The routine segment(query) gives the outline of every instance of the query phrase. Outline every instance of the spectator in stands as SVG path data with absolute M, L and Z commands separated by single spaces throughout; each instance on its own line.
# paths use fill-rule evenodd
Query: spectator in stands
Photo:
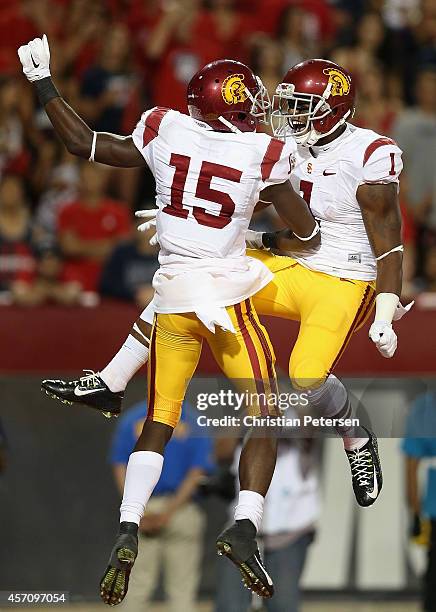
M 161 477 L 147 506 L 146 512 L 140 524 L 140 539 L 139 556 L 130 579 L 129 592 L 123 605 L 124 612 L 138 612 L 146 609 L 158 584 L 161 567 L 164 573 L 164 582 L 169 612 L 194 611 L 200 575 L 204 526 L 204 518 L 194 498 L 200 482 L 212 468 L 211 461 L 212 446 L 210 440 L 195 433 L 196 424 L 186 413 L 186 403 L 181 420 L 165 450 L 165 459 Z M 142 402 L 127 411 L 118 421 L 110 455 L 116 484 L 122 495 L 127 463 L 143 424 L 147 411 L 146 403 Z
M 264 518 L 259 532 L 263 546 L 266 565 L 274 579 L 275 592 L 273 598 L 265 601 L 265 609 L 269 612 L 298 612 L 300 608 L 300 582 L 309 547 L 313 540 L 320 511 L 319 486 L 316 467 L 316 456 L 312 440 L 302 440 L 280 439 L 277 463 L 269 491 L 265 499 Z M 239 577 L 230 564 L 220 564 L 214 612 L 248 612 L 252 596 L 243 586 Z M 224 461 L 234 441 L 217 440 L 217 453 L 220 461 Z M 238 448 L 235 458 L 239 456 Z
M 237 9 L 238 3 L 236 0 L 211 0 L 210 5 L 210 12 L 211 22 L 208 35 L 212 39 L 217 48 L 215 58 L 221 57 L 224 50 L 226 57 L 234 58 L 244 62 L 248 61 L 249 51 L 248 44 L 250 40 L 251 33 L 255 27 L 254 15 L 243 13 Z
M 69 281 L 65 274 L 65 269 L 63 260 L 59 252 L 52 248 L 41 250 L 37 255 L 35 272 L 31 280 L 18 280 L 12 283 L 11 289 L 12 299 L 15 304 L 25 306 L 34 306 L 46 303 L 55 303 L 65 305 L 72 305 L 80 303 L 82 293 L 80 284 L 76 281 Z
M 371 129 L 379 133 L 388 135 L 391 134 L 395 120 L 402 107 L 402 100 L 398 97 L 394 98 L 390 97 L 386 85 L 386 76 L 381 66 L 374 63 L 366 72 L 365 78 L 361 80 L 359 87 L 357 108 L 353 123 L 361 127 Z
M 79 199 L 63 207 L 59 215 L 58 226 L 60 244 L 62 252 L 66 258 L 66 274 L 69 279 L 79 282 L 82 288 L 87 291 L 97 291 L 103 265 L 115 246 L 129 235 L 131 227 L 128 209 L 122 203 L 112 200 L 105 195 L 105 188 L 108 175 L 108 168 L 100 164 L 91 164 L 84 162 L 81 167 L 81 186 Z
M 417 61 L 419 65 L 432 65 L 436 68 L 436 5 L 434 0 L 422 0 L 421 7 L 421 20 L 417 34 L 418 38 Z
M 100 283 L 100 293 L 105 296 L 134 302 L 143 308 L 151 301 L 154 291 L 151 284 L 154 274 L 159 266 L 157 258 L 158 248 L 149 244 L 149 240 L 154 233 L 154 229 L 147 232 L 136 232 L 133 240 L 119 244 L 114 250 L 104 266 Z
M 318 57 L 318 52 L 316 32 L 314 30 L 314 23 L 309 14 L 305 9 L 303 4 L 289 4 L 284 10 L 279 21 L 277 36 L 279 44 L 282 48 L 283 58 L 282 71 L 284 75 L 290 67 L 310 57 Z
M 426 230 L 436 227 L 436 187 L 429 177 L 436 177 L 434 166 L 429 170 L 435 155 L 431 140 L 435 114 L 431 69 L 436 66 L 436 6 L 434 0 L 96 0 L 0 0 L 0 101 L 0 174 L 16 174 L 26 177 L 26 188 L 33 202 L 40 202 L 35 236 L 38 242 L 53 237 L 53 210 L 61 207 L 71 188 L 64 186 L 71 169 L 67 170 L 44 111 L 23 79 L 15 78 L 20 69 L 16 53 L 17 47 L 46 31 L 54 49 L 52 67 L 61 88 L 84 116 L 97 130 L 129 134 L 144 109 L 156 104 L 186 112 L 186 84 L 196 70 L 209 61 L 228 55 L 246 61 L 250 54 L 270 92 L 292 64 L 308 57 L 328 57 L 349 68 L 357 79 L 359 98 L 357 123 L 389 134 L 393 121 L 400 127 L 393 135 L 401 141 L 404 131 L 405 170 L 410 176 L 410 190 L 404 179 L 401 190 L 405 201 L 409 200 L 417 224 Z M 154 193 L 154 183 L 147 172 L 129 169 L 113 172 L 113 195 L 133 207 Z M 418 226 L 416 274 L 422 277 L 427 240 Z M 401 107 L 416 102 L 417 108 L 401 113 Z M 417 131 L 418 123 L 424 134 L 422 141 Z M 426 70 L 422 76 L 416 74 L 424 65 Z M 282 64 L 275 69 L 280 56 Z M 422 96 L 427 98 L 423 109 Z
M 107 9 L 101 0 L 90 2 L 86 0 L 73 0 L 75 1 L 59 5 L 60 11 L 59 27 L 57 29 L 57 38 L 53 36 L 54 48 L 52 55 L 54 63 L 53 67 L 57 74 L 72 74 L 76 80 L 81 78 L 83 74 L 93 63 L 98 55 L 102 44 L 111 26 Z
M 55 245 L 57 241 L 57 223 L 60 212 L 65 205 L 75 200 L 78 196 L 79 178 L 79 169 L 75 158 L 71 157 L 65 149 L 60 162 L 53 168 L 47 182 L 47 186 L 42 194 L 35 214 L 34 239 L 39 245 Z
M 16 79 L 6 79 L 0 82 L 0 179 L 3 173 L 23 173 L 27 168 L 29 159 L 29 155 L 25 148 L 23 129 L 23 101 L 20 97 L 20 86 Z
M 384 54 L 382 53 L 385 34 L 383 23 L 380 16 L 377 12 L 368 12 L 363 15 L 361 20 L 357 25 L 355 44 L 335 49 L 332 55 L 331 59 L 339 64 L 343 66 L 351 72 L 357 81 L 358 89 L 365 78 L 368 71 L 373 67 L 375 63 L 383 63 L 384 58 Z
M 415 93 L 417 104 L 414 108 L 404 110 L 399 117 L 394 127 L 394 136 L 404 153 L 405 178 L 407 178 L 407 200 L 417 225 L 436 232 L 436 103 L 436 68 L 427 67 L 421 70 L 417 79 Z
M 407 500 L 411 518 L 410 527 L 410 536 L 427 541 L 428 551 L 428 560 L 423 589 L 423 611 L 428 612 L 436 612 L 436 466 L 436 393 L 428 392 L 418 397 L 414 403 L 408 419 L 405 436 L 402 446 L 403 451 L 406 457 L 406 480 Z M 423 490 L 420 486 L 421 480 L 418 476 L 419 468 L 423 460 L 428 462 L 426 483 Z M 430 534 L 426 526 L 426 521 L 430 521 Z
M 152 93 L 154 103 L 160 106 L 167 106 L 186 113 L 186 87 L 193 74 L 208 62 L 228 55 L 228 48 L 220 42 L 213 16 L 202 9 L 200 0 L 175 0 L 164 4 L 162 16 L 148 39 L 147 50 L 147 56 L 150 62 L 154 62 L 156 72 L 153 80 Z M 225 39 L 227 25 L 223 25 Z M 238 56 L 244 41 L 239 46 Z M 232 22 L 234 14 L 230 11 Z
M 10 175 L 4 177 L 0 185 L 0 291 L 8 291 L 15 280 L 28 280 L 32 278 L 35 263 L 31 248 L 31 218 L 28 205 L 26 201 L 22 179 L 16 176 Z
M 272 38 L 266 37 L 259 38 L 253 46 L 251 60 L 250 64 L 255 74 L 259 76 L 268 91 L 271 98 L 275 93 L 278 84 L 282 79 L 284 75 L 283 70 L 283 61 L 281 48 Z
M 129 106 L 134 105 L 136 110 L 136 119 L 140 113 L 137 88 L 138 82 L 131 68 L 129 34 L 126 26 L 117 25 L 109 28 L 102 46 L 99 60 L 84 73 L 81 85 L 79 110 L 96 131 L 108 131 L 116 133 L 128 133 L 135 125 L 126 125 L 126 116 L 129 110 Z

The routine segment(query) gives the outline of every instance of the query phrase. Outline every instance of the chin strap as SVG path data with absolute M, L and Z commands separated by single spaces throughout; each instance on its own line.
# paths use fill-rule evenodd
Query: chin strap
M 350 109 L 332 129 L 325 133 L 321 133 L 316 130 L 312 127 L 306 136 L 305 140 L 299 143 L 298 136 L 294 136 L 296 141 L 303 146 L 313 146 L 322 138 L 329 136 L 345 123 L 350 116 L 352 112 Z
M 243 133 L 238 128 L 229 121 L 224 118 L 223 116 L 219 116 L 218 119 L 223 124 L 234 133 Z

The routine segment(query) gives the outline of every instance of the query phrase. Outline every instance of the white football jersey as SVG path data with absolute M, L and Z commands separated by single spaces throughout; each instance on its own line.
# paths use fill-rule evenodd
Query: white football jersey
M 291 181 L 295 190 L 303 196 L 315 217 L 319 221 L 321 230 L 321 245 L 316 252 L 304 254 L 298 253 L 293 254 L 296 260 L 306 267 L 340 277 L 361 280 L 374 280 L 376 276 L 376 261 L 369 242 L 356 195 L 358 187 L 363 184 L 398 183 L 402 165 L 402 152 L 393 140 L 366 129 L 348 125 L 346 130 L 340 137 L 324 147 L 299 147 L 292 158 L 292 170 Z
M 157 312 L 193 312 L 199 304 L 208 303 L 215 306 L 225 306 L 237 303 L 257 292 L 271 280 L 272 275 L 263 263 L 246 256 L 245 234 L 261 190 L 269 185 L 287 182 L 290 174 L 290 155 L 296 151 L 296 145 L 292 142 L 285 144 L 262 133 L 227 133 L 213 131 L 209 126 L 177 111 L 157 107 L 143 114 L 132 135 L 134 143 L 145 159 L 156 180 L 157 232 L 160 247 L 159 260 L 161 266 L 152 283 L 155 289 L 154 307 Z

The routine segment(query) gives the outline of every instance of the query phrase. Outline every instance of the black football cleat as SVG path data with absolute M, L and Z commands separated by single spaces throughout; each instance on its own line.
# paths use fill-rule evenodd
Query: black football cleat
M 100 582 L 100 595 L 104 603 L 113 606 L 120 604 L 127 594 L 130 574 L 136 559 L 138 552 L 138 527 L 135 523 L 129 522 L 122 522 L 120 525 L 119 533 L 111 553 L 108 566 Z
M 86 375 L 76 380 L 69 381 L 57 380 L 43 380 L 41 384 L 41 389 L 45 391 L 49 396 L 59 400 L 66 404 L 79 403 L 95 409 L 102 413 L 107 418 L 114 417 L 118 417 L 121 412 L 121 408 L 124 392 L 112 392 L 97 373 L 95 373 L 91 370 L 84 370 Z
M 223 555 L 229 558 L 241 572 L 243 582 L 246 587 L 259 596 L 264 598 L 268 598 L 272 597 L 274 590 L 273 582 L 266 570 L 259 552 L 256 540 L 256 530 L 252 522 L 247 519 L 237 521 L 234 525 L 227 529 L 218 537 L 216 545 L 218 555 Z
M 376 501 L 382 489 L 383 481 L 382 470 L 378 452 L 378 446 L 377 439 L 373 433 L 367 429 L 363 428 L 369 436 L 369 440 L 361 449 L 351 451 L 345 450 L 350 464 L 353 488 L 358 504 L 363 507 L 369 507 Z

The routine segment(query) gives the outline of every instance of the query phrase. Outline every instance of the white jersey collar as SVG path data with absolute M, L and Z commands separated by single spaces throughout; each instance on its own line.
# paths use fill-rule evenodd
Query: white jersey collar
M 349 124 L 347 124 L 346 128 L 342 134 L 329 143 L 321 146 L 314 145 L 310 147 L 312 153 L 315 158 L 322 154 L 326 152 L 330 153 L 336 149 L 343 144 L 343 142 L 349 138 L 353 132 L 353 130 Z

